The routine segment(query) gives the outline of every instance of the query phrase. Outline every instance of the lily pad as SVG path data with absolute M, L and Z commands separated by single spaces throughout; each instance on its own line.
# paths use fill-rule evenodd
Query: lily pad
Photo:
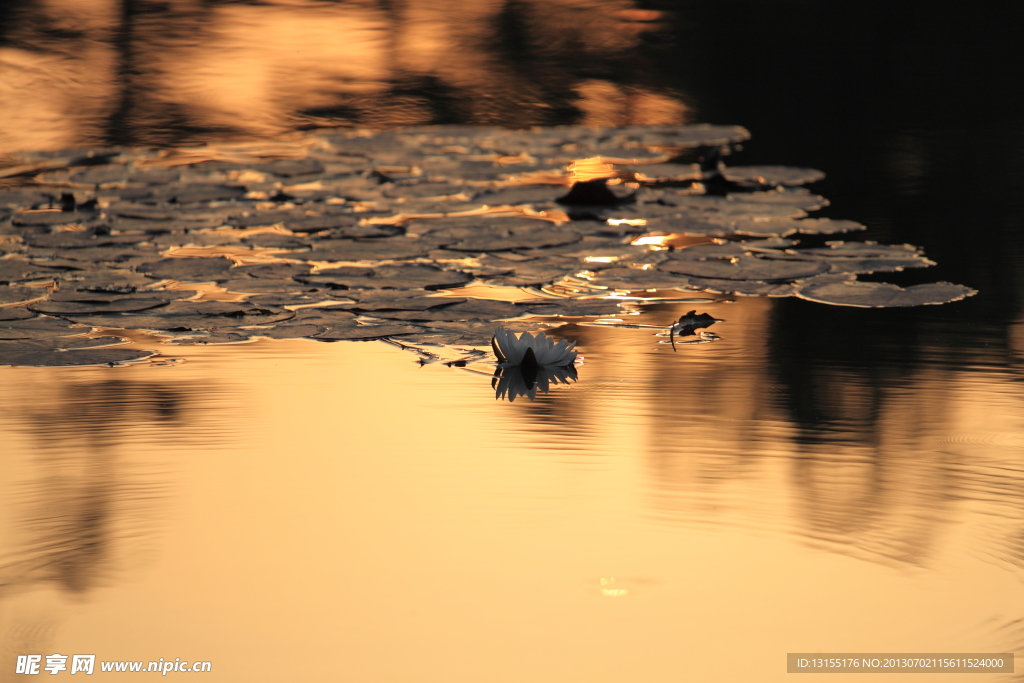
M 146 359 L 154 355 L 154 351 L 134 349 L 95 349 L 71 350 L 63 348 L 56 344 L 45 342 L 0 342 L 0 365 L 47 367 L 103 365 L 113 365 Z
M 726 179 L 735 182 L 745 181 L 774 186 L 779 185 L 787 186 L 808 184 L 822 180 L 826 174 L 816 169 L 799 168 L 783 166 L 730 166 L 723 169 L 723 174 Z
M 228 271 L 233 267 L 233 262 L 225 257 L 212 257 L 208 258 L 168 258 L 157 261 L 140 264 L 138 270 L 155 278 L 190 281 L 224 280 L 229 279 Z
M 645 270 L 619 267 L 598 271 L 594 283 L 611 289 L 628 290 L 663 289 L 685 289 L 690 287 L 690 279 L 657 270 Z
M 301 277 L 304 282 L 325 284 L 338 288 L 357 289 L 438 289 L 462 285 L 471 280 L 469 276 L 461 272 L 444 270 L 429 265 L 411 265 L 407 266 L 384 266 L 361 269 L 334 269 L 320 271 L 313 276 Z
M 0 339 L 11 340 L 36 340 L 57 337 L 68 337 L 82 334 L 88 331 L 87 329 L 72 327 L 72 323 L 61 319 L 42 317 L 33 317 L 31 318 L 11 319 L 0 321 Z M 23 311 L 26 309 L 9 309 Z
M 17 258 L 0 259 L 0 282 L 6 283 L 37 279 L 51 276 L 60 271 Z
M 308 264 L 289 262 L 275 262 L 259 264 L 238 266 L 232 271 L 232 275 L 278 280 L 306 274 L 310 272 L 311 268 Z
M 5 305 L 37 301 L 46 297 L 49 290 L 38 288 L 24 287 L 13 285 L 0 285 L 0 305 Z
M 45 226 L 66 225 L 87 222 L 94 218 L 96 214 L 90 213 L 40 210 L 13 214 L 12 223 L 17 226 Z
M 400 236 L 375 239 L 358 240 L 328 240 L 317 242 L 309 252 L 297 253 L 292 257 L 313 261 L 368 261 L 404 259 L 426 256 L 430 250 L 438 246 L 437 242 Z
M 870 308 L 893 307 L 903 307 L 944 304 L 963 299 L 976 293 L 974 289 L 961 285 L 944 282 L 931 283 L 903 288 L 887 283 L 849 281 L 837 282 L 809 283 L 798 289 L 796 295 L 806 300 L 836 305 Z
M 93 314 L 134 312 L 156 308 L 168 304 L 171 299 L 152 297 L 150 298 L 134 298 L 118 299 L 107 302 L 99 303 L 95 302 L 91 303 L 68 301 L 45 301 L 28 305 L 31 310 L 51 315 L 80 314 Z
M 382 325 L 363 325 L 349 328 L 332 330 L 316 335 L 310 338 L 330 341 L 353 340 L 367 340 L 380 339 L 386 337 L 405 335 L 422 332 L 424 328 L 410 325 L 394 324 L 386 324 Z
M 830 266 L 823 261 L 784 260 L 778 259 L 764 259 L 751 256 L 740 256 L 731 261 L 698 261 L 670 260 L 658 265 L 658 270 L 686 276 L 701 278 L 731 280 L 747 280 L 768 282 L 793 280 L 809 277 L 827 271 Z
M 494 236 L 482 235 L 466 238 L 444 248 L 451 250 L 475 252 L 485 252 L 506 251 L 516 249 L 533 249 L 567 244 L 578 242 L 582 237 L 581 233 L 571 229 L 552 226 L 539 226 L 517 231 L 507 236 Z
M 521 305 L 531 314 L 542 316 L 560 316 L 581 317 L 615 315 L 621 313 L 618 301 L 601 299 L 577 301 L 569 299 L 570 300 L 551 300 L 538 303 L 525 304 Z

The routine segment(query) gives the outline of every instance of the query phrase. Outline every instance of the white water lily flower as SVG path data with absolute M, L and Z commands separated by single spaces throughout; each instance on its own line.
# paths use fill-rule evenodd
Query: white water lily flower
M 570 366 L 575 362 L 578 353 L 574 351 L 576 343 L 565 340 L 557 341 L 541 332 L 535 336 L 525 331 L 517 338 L 514 333 L 504 328 L 498 328 L 492 338 L 492 348 L 499 363 L 503 367 L 520 366 L 524 368 L 548 368 Z

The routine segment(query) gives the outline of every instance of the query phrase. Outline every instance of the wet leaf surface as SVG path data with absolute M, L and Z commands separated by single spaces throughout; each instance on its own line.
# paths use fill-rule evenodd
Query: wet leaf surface
M 47 297 L 48 290 L 34 287 L 23 287 L 15 285 L 0 285 L 0 305 L 3 305 L 28 302 Z
M 850 281 L 848 282 L 826 282 L 818 284 L 809 284 L 799 289 L 797 296 L 806 300 L 836 305 L 860 307 L 901 307 L 943 304 L 963 299 L 976 293 L 972 288 L 945 282 L 930 283 L 903 288 L 886 283 Z
M 805 217 L 829 201 L 801 186 L 822 179 L 822 172 L 795 167 L 723 165 L 714 149 L 747 140 L 749 133 L 739 126 L 633 126 L 609 130 L 567 126 L 518 130 L 455 125 L 412 127 L 381 132 L 329 131 L 305 134 L 305 155 L 191 158 L 167 165 L 170 152 L 135 149 L 90 159 L 89 164 L 29 155 L 6 176 L 44 185 L 0 188 L 0 295 L 0 340 L 13 343 L 76 339 L 90 329 L 71 324 L 167 332 L 175 344 L 234 343 L 256 337 L 337 340 L 400 336 L 403 344 L 487 346 L 498 319 L 520 332 L 545 326 L 539 318 L 610 316 L 624 313 L 619 300 L 594 298 L 609 291 L 703 290 L 745 296 L 794 296 L 836 305 L 901 306 L 943 303 L 971 294 L 970 288 L 942 283 L 909 287 L 855 281 L 855 275 L 934 265 L 913 246 L 844 242 L 804 247 L 784 237 L 848 233 L 865 229 L 855 221 Z M 482 298 L 431 296 L 431 292 L 473 282 L 499 286 L 543 288 L 570 297 L 513 303 Z M 188 301 L 212 281 L 243 302 Z M 79 351 L 7 346 L 2 353 L 68 356 Z M 703 236 L 724 243 L 684 246 Z M 177 281 L 175 292 L 158 289 L 162 280 Z M 23 284 L 53 283 L 53 290 Z

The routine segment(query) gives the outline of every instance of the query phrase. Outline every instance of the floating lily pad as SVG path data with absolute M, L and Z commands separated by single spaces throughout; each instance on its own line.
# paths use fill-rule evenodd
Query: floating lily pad
M 359 294 L 359 300 L 353 304 L 349 304 L 346 308 L 362 311 L 420 311 L 466 302 L 465 298 L 426 296 L 427 290 L 419 290 L 419 294 L 412 296 L 405 296 L 409 294 L 416 294 L 418 290 L 361 290 Z M 381 296 L 369 296 L 377 293 Z
M 169 202 L 182 204 L 226 200 L 241 198 L 247 192 L 244 187 L 216 185 L 211 184 L 207 185 L 198 184 L 172 185 L 161 186 L 154 194 Z
M 233 329 L 221 329 L 219 328 L 213 331 L 181 337 L 170 340 L 166 343 L 174 345 L 205 345 L 238 343 L 248 341 L 253 335 L 250 331 Z
M 667 253 L 669 260 L 682 260 L 691 261 L 709 259 L 733 259 L 748 253 L 747 246 L 734 242 L 729 242 L 722 244 L 701 244 L 672 250 Z
M 92 303 L 106 303 L 121 300 L 150 299 L 156 298 L 168 301 L 186 299 L 194 296 L 199 292 L 192 290 L 159 290 L 136 292 L 134 287 L 120 289 L 120 291 L 116 288 L 111 291 L 97 291 L 89 289 L 62 289 L 50 292 L 49 301 Z
M 314 244 L 312 251 L 295 254 L 294 257 L 312 261 L 366 261 L 404 259 L 425 256 L 431 250 L 438 246 L 437 242 L 401 236 L 363 240 L 327 240 Z
M 512 273 L 505 275 L 495 275 L 485 277 L 490 283 L 503 285 L 520 286 L 542 285 L 574 273 L 584 267 L 578 259 L 562 257 L 554 257 L 543 259 L 533 259 L 529 261 L 512 264 Z
M 802 187 L 786 187 L 781 185 L 771 190 L 763 191 L 731 193 L 729 196 L 732 201 L 760 204 L 783 204 L 795 206 L 806 211 L 817 210 L 829 206 L 830 202 L 825 197 L 814 194 Z
M 327 328 L 313 324 L 284 324 L 263 330 L 252 330 L 253 336 L 258 336 L 267 337 L 273 339 L 296 339 L 315 336 L 314 335 L 326 332 Z
M 795 295 L 797 290 L 794 285 L 786 283 L 781 284 L 777 283 L 701 278 L 690 278 L 691 285 L 706 291 L 722 294 L 733 294 L 745 296 L 780 297 L 786 297 Z
M 35 280 L 48 276 L 57 271 L 34 263 L 17 258 L 5 258 L 0 260 L 0 283 L 15 283 L 20 281 Z
M 526 313 L 523 309 L 510 302 L 478 299 L 469 299 L 460 302 L 454 301 L 445 306 L 415 311 L 411 310 L 395 311 L 375 311 L 372 315 L 389 319 L 420 320 L 425 321 L 434 320 L 455 321 L 476 319 L 487 320 L 495 320 L 518 317 Z
M 232 261 L 224 257 L 213 257 L 209 258 L 168 258 L 157 261 L 140 264 L 139 270 L 155 278 L 187 281 L 199 281 L 229 279 L 228 272 L 233 265 Z
M 290 218 L 285 221 L 285 227 L 296 233 L 315 233 L 338 228 L 353 228 L 359 221 L 359 217 L 351 214 L 342 214 L 338 215 L 327 215 L 309 216 L 298 218 Z M 376 234 L 394 234 L 394 232 L 379 232 Z M 373 237 L 373 231 L 367 231 Z
M 0 339 L 11 340 L 34 340 L 79 335 L 89 331 L 82 328 L 74 328 L 70 322 L 54 318 L 38 317 L 10 319 L 0 321 Z M 0 309 L 2 311 L 25 311 L 25 309 Z
M 0 321 L 9 321 L 30 319 L 37 317 L 35 313 L 23 307 L 11 306 L 6 307 L 0 307 Z
M 566 188 L 558 185 L 542 185 L 540 186 L 515 186 L 496 189 L 476 196 L 475 201 L 488 206 L 525 205 L 544 204 L 553 202 L 560 196 L 565 194 Z
M 272 262 L 259 264 L 238 266 L 232 271 L 233 275 L 279 280 L 309 273 L 311 267 L 306 263 L 283 262 Z
M 279 280 L 248 278 L 239 278 L 218 283 L 221 287 L 230 292 L 248 294 L 266 294 L 316 291 L 316 287 L 299 283 L 293 280 Z
M 49 290 L 30 287 L 22 287 L 14 285 L 0 285 L 0 305 L 4 305 L 22 303 L 35 301 L 46 297 Z
M 552 226 L 532 226 L 528 229 L 516 231 L 507 236 L 491 236 L 483 235 L 466 238 L 444 248 L 452 250 L 475 252 L 489 252 L 548 247 L 578 242 L 582 237 L 581 233 L 571 229 Z
M 295 236 L 270 233 L 262 233 L 241 238 L 242 243 L 246 245 L 261 248 L 286 249 L 308 249 L 311 245 L 308 241 L 300 237 Z
M 12 223 L 17 226 L 45 226 L 66 225 L 87 222 L 94 218 L 96 214 L 90 213 L 40 210 L 13 214 Z
M 764 185 L 782 185 L 786 186 L 799 185 L 820 181 L 826 177 L 824 173 L 815 169 L 799 168 L 783 166 L 729 166 L 723 170 L 724 177 L 729 180 L 735 182 L 745 181 L 758 183 Z
M 352 289 L 381 289 L 385 288 L 402 289 L 438 289 L 462 285 L 471 280 L 469 276 L 461 272 L 442 270 L 433 266 L 420 265 L 408 266 L 383 266 L 356 270 L 342 269 L 323 270 L 314 275 L 300 278 L 307 282 L 327 284 L 334 287 Z
M 80 314 L 93 314 L 134 312 L 156 308 L 168 304 L 171 299 L 152 297 L 144 298 L 118 299 L 102 303 L 93 303 L 66 301 L 45 301 L 28 305 L 31 310 L 51 315 Z
M 634 166 L 628 166 L 621 169 L 633 174 L 640 182 L 677 182 L 698 179 L 702 176 L 700 166 L 696 164 L 659 163 Z
M 620 313 L 619 302 L 602 299 L 578 301 L 569 299 L 570 300 L 550 300 L 537 303 L 521 304 L 530 314 L 544 316 L 567 316 L 574 317 L 599 316 L 614 315 Z
M 285 159 L 257 164 L 254 166 L 255 170 L 283 177 L 288 177 L 308 175 L 323 173 L 326 169 L 317 159 L 309 158 L 304 159 Z
M 659 289 L 687 289 L 690 285 L 690 279 L 657 270 L 645 270 L 619 267 L 602 270 L 598 272 L 594 283 L 611 289 L 630 290 Z
M 646 224 L 640 231 L 672 233 L 694 235 L 723 236 L 734 232 L 730 226 L 719 223 L 714 223 L 692 217 L 679 216 L 677 217 L 658 217 L 647 219 Z
M 827 271 L 830 267 L 823 261 L 784 260 L 778 259 L 764 259 L 751 256 L 740 256 L 731 261 L 700 261 L 670 260 L 658 265 L 659 270 L 682 275 L 700 278 L 732 280 L 747 280 L 768 282 L 793 280 L 812 276 Z
M 331 330 L 316 335 L 310 338 L 330 341 L 353 340 L 367 340 L 380 339 L 386 337 L 405 335 L 422 332 L 424 328 L 410 325 L 392 324 L 382 325 L 364 325 L 342 329 Z
M 812 301 L 836 305 L 859 307 L 903 307 L 942 304 L 960 300 L 973 295 L 977 291 L 965 286 L 942 282 L 911 286 L 905 289 L 888 283 L 848 281 L 837 282 L 809 283 L 798 289 L 796 296 Z
M 58 249 L 74 249 L 109 246 L 124 244 L 134 244 L 147 241 L 148 235 L 100 235 L 90 232 L 59 232 L 28 236 L 24 238 L 25 243 L 32 247 Z
M 59 342 L 40 341 L 28 342 L 8 342 L 0 341 L 0 365 L 9 365 L 43 367 L 103 365 L 118 364 L 141 360 L 155 355 L 155 351 L 132 349 L 87 349 L 77 350 L 64 348 Z

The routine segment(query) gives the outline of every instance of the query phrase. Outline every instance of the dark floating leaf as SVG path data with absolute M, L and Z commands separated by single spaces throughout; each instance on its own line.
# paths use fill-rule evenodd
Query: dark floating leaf
M 269 329 L 251 330 L 255 336 L 261 336 L 276 339 L 293 339 L 307 337 L 312 337 L 327 331 L 326 327 L 313 324 L 293 324 L 285 323 Z
M 430 296 L 428 290 L 362 290 L 351 292 L 359 298 L 357 302 L 346 306 L 347 309 L 363 311 L 419 311 L 466 302 L 465 298 Z
M 836 305 L 871 308 L 872 307 L 901 307 L 942 304 L 960 300 L 973 295 L 977 292 L 969 287 L 945 282 L 930 283 L 903 288 L 887 283 L 848 281 L 829 281 L 818 283 L 809 283 L 799 288 L 796 293 L 798 297 L 812 301 Z
M 798 168 L 782 166 L 730 166 L 723 169 L 722 173 L 726 179 L 735 182 L 745 181 L 774 186 L 780 185 L 784 186 L 801 185 L 822 180 L 825 176 L 824 172 L 814 169 Z
M 784 260 L 778 259 L 764 259 L 751 256 L 740 256 L 730 261 L 694 261 L 672 260 L 659 264 L 658 269 L 677 274 L 699 278 L 730 280 L 745 280 L 766 282 L 789 281 L 809 277 L 827 271 L 830 266 L 823 261 Z
M 277 280 L 308 274 L 312 268 L 307 264 L 290 262 L 274 262 L 261 264 L 238 266 L 233 269 L 232 274 L 236 276 L 245 276 Z
M 70 322 L 54 318 L 39 317 L 27 318 L 12 318 L 0 321 L 0 339 L 11 340 L 36 340 L 57 337 L 66 337 L 83 334 L 89 330 L 81 328 L 74 328 Z M 0 309 L 0 311 L 24 311 L 27 309 Z
M 381 325 L 364 325 L 340 329 L 333 329 L 316 335 L 310 338 L 331 341 L 352 340 L 370 340 L 388 337 L 412 334 L 423 331 L 423 328 L 410 325 L 388 324 Z
M 4 305 L 30 302 L 45 298 L 48 294 L 48 290 L 34 287 L 24 287 L 13 285 L 0 285 L 0 305 Z
M 117 349 L 111 350 L 99 348 L 120 344 L 125 341 L 118 337 L 59 337 L 51 334 L 47 337 L 41 335 L 34 338 L 0 341 L 0 364 L 7 365 L 51 366 L 90 365 L 118 363 L 150 357 L 155 352 Z
M 557 227 L 553 225 L 538 225 L 516 231 L 506 236 L 488 236 L 484 235 L 471 237 L 446 246 L 445 249 L 473 252 L 486 252 L 507 251 L 515 249 L 534 249 L 567 244 L 578 242 L 582 237 L 581 233 L 571 229 Z
M 612 268 L 598 271 L 594 283 L 611 289 L 628 290 L 663 289 L 685 289 L 690 288 L 690 279 L 657 270 L 645 270 L 629 268 Z
M 12 307 L 0 307 L 0 321 L 9 321 L 30 319 L 36 317 L 35 313 L 23 307 Z
M 796 290 L 793 284 L 776 284 L 763 282 L 700 278 L 690 278 L 690 284 L 694 287 L 710 292 L 722 294 L 732 294 L 744 296 L 775 297 L 788 297 L 796 294 Z
M 20 213 L 16 213 L 12 218 L 12 223 L 17 226 L 44 226 L 67 225 L 86 222 L 92 220 L 96 215 L 91 213 L 69 212 L 54 210 L 40 210 Z
M 140 264 L 139 270 L 153 277 L 161 279 L 168 279 L 190 281 L 223 280 L 229 279 L 228 271 L 232 268 L 234 262 L 224 257 L 213 257 L 211 258 L 168 258 L 157 261 Z
M 28 261 L 16 258 L 0 259 L 0 282 L 6 283 L 37 279 L 51 276 L 60 271 L 44 266 L 40 266 Z
M 290 255 L 294 257 L 312 261 L 367 261 L 405 259 L 426 256 L 430 251 L 438 246 L 437 242 L 403 236 L 396 236 L 362 241 L 350 240 L 326 240 L 315 243 L 312 251 Z
M 531 314 L 542 316 L 561 316 L 582 317 L 615 315 L 621 313 L 619 306 L 620 301 L 602 299 L 581 301 L 570 299 L 563 300 L 552 299 L 539 302 L 528 302 L 520 305 Z
M 210 332 L 203 332 L 175 338 L 168 341 L 165 343 L 176 345 L 199 345 L 228 344 L 244 342 L 249 340 L 253 335 L 248 330 L 226 329 L 219 328 Z
M 282 279 L 278 280 L 250 278 L 241 278 L 220 282 L 220 286 L 229 292 L 249 294 L 269 294 L 295 292 L 293 293 L 317 291 L 316 287 L 299 283 L 293 280 Z
M 40 248 L 63 249 L 77 249 L 91 247 L 100 247 L 124 244 L 136 244 L 148 240 L 148 235 L 98 235 L 92 232 L 58 232 L 27 236 L 24 241 L 30 246 Z
M 491 206 L 547 204 L 553 202 L 565 191 L 565 187 L 554 185 L 544 185 L 540 186 L 514 186 L 497 189 L 476 196 L 476 201 L 481 204 Z
M 172 184 L 159 187 L 155 194 L 166 201 L 180 204 L 227 200 L 241 198 L 246 192 L 245 187 L 214 185 L 203 185 L 199 184 L 177 185 Z
M 254 166 L 256 170 L 283 177 L 288 177 L 319 174 L 324 172 L 325 168 L 317 159 L 309 158 L 303 159 L 286 159 L 258 164 Z
M 68 301 L 45 301 L 37 303 L 29 304 L 28 308 L 37 312 L 53 315 L 113 313 L 134 312 L 156 308 L 168 304 L 171 299 L 151 297 L 153 298 L 136 298 L 116 299 L 108 302 L 96 303 L 91 303 Z
M 471 280 L 469 276 L 461 272 L 442 270 L 436 267 L 427 265 L 411 265 L 407 266 L 382 266 L 371 268 L 342 268 L 323 270 L 311 276 L 304 276 L 300 279 L 311 284 L 324 284 L 334 287 L 348 289 L 382 289 L 386 288 L 401 289 L 415 288 L 432 290 L 462 285 Z

